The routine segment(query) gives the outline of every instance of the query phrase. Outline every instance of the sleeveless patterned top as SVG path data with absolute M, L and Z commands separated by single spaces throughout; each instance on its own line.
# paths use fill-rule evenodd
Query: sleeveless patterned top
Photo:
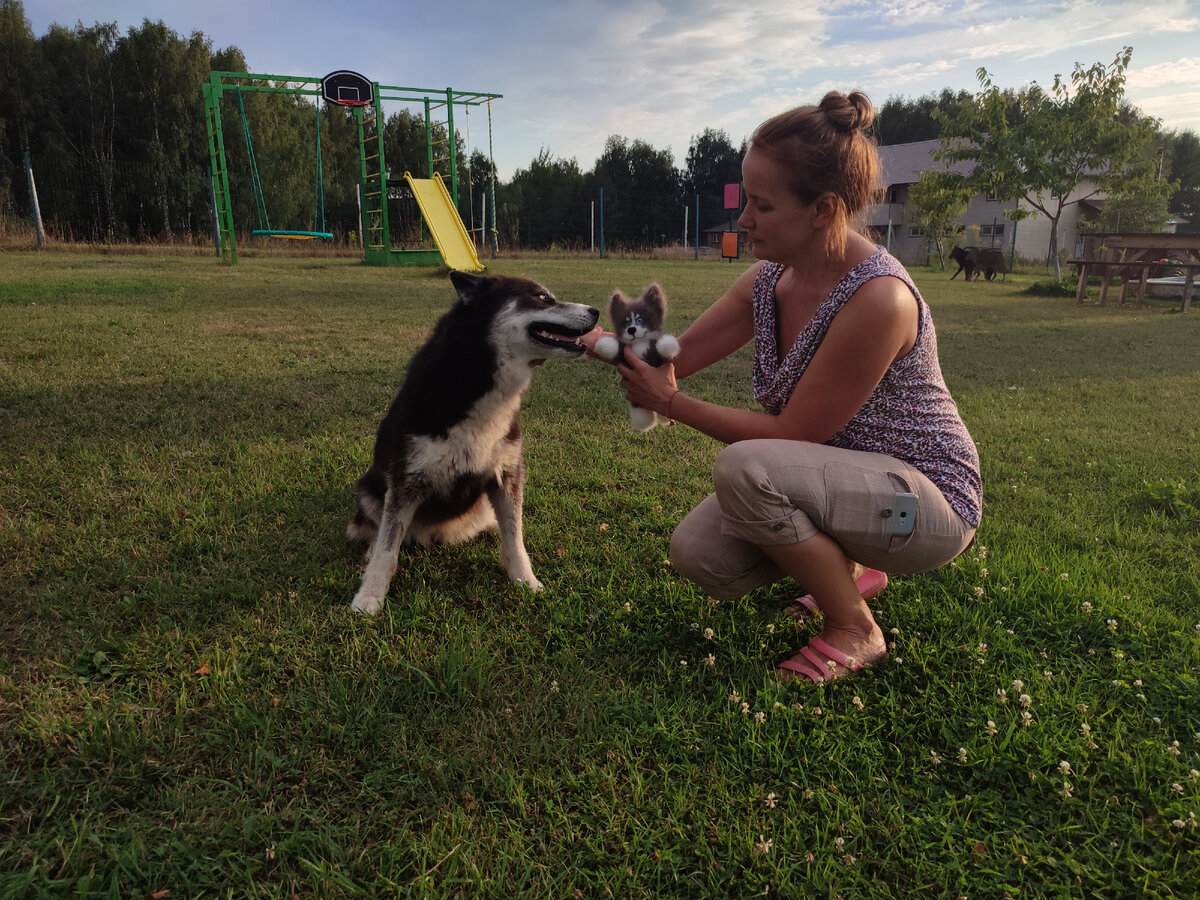
M 891 276 L 902 280 L 915 296 L 919 311 L 918 335 L 912 351 L 891 365 L 867 401 L 842 430 L 827 441 L 830 446 L 884 454 L 911 464 L 941 490 L 950 506 L 973 528 L 981 521 L 982 486 L 978 453 L 944 381 L 938 358 L 936 335 L 929 309 L 902 264 L 880 247 L 875 254 L 852 269 L 831 292 L 799 334 L 793 346 L 781 357 L 777 345 L 775 287 L 785 267 L 776 263 L 764 263 L 753 285 L 754 339 L 753 394 L 768 413 L 779 416 L 837 314 L 861 285 L 876 277 Z

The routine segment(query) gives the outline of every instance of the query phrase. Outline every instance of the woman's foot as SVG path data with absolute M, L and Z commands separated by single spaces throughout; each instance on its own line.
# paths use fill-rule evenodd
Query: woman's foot
M 821 635 L 814 636 L 798 654 L 779 665 L 781 677 L 786 681 L 803 675 L 815 683 L 837 679 L 871 666 L 888 657 L 885 638 L 879 626 L 873 622 L 869 633 L 833 631 L 827 628 Z

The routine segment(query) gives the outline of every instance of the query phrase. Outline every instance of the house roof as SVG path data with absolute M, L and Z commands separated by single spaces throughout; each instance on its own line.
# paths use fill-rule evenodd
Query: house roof
M 942 145 L 940 139 L 900 144 L 879 146 L 877 149 L 884 186 L 916 183 L 924 171 L 944 168 L 946 164 L 933 158 L 933 153 Z M 954 163 L 949 167 L 950 171 L 960 174 L 969 174 L 974 166 L 973 161 L 967 160 Z

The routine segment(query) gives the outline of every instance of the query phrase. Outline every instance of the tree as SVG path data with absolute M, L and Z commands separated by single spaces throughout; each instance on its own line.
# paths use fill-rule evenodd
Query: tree
M 1124 100 L 1125 75 L 1133 51 L 1126 46 L 1109 67 L 1099 63 L 1085 69 L 1077 63 L 1068 83 L 1057 75 L 1049 92 L 1034 84 L 1014 95 L 1019 116 L 1010 114 L 1012 94 L 997 88 L 984 68 L 977 71 L 982 90 L 963 104 L 956 115 L 934 112 L 943 128 L 940 147 L 934 157 L 947 162 L 973 161 L 975 165 L 965 184 L 975 192 L 992 193 L 1002 200 L 1020 201 L 1048 219 L 1051 225 L 1047 261 L 1062 278 L 1057 225 L 1067 205 L 1099 194 L 1120 195 L 1140 184 L 1142 190 L 1170 191 L 1167 184 L 1144 179 L 1151 160 L 1145 152 L 1158 128 L 1155 120 L 1140 116 Z M 1017 207 L 1009 217 L 1020 218 L 1023 211 Z
M 1162 159 L 1164 175 L 1178 182 L 1180 188 L 1170 199 L 1168 206 L 1169 212 L 1188 219 L 1192 229 L 1200 227 L 1200 138 L 1193 130 L 1165 134 Z
M 953 233 L 958 221 L 966 211 L 970 195 L 964 176 L 948 171 L 931 169 L 923 173 L 910 189 L 917 213 L 911 223 L 923 231 L 925 246 L 936 249 L 941 267 L 945 268 L 945 237 Z
M 733 146 L 725 131 L 708 128 L 699 135 L 693 137 L 686 157 L 686 167 L 681 176 L 683 199 L 690 206 L 696 196 L 700 197 L 699 227 L 719 221 L 729 213 L 724 209 L 723 186 L 728 184 L 741 182 L 741 163 L 744 153 Z
M 932 140 L 939 138 L 939 125 L 933 114 L 935 109 L 948 116 L 956 115 L 962 104 L 970 100 L 971 94 L 965 90 L 953 91 L 945 88 L 939 95 L 931 94 L 910 100 L 899 97 L 890 97 L 879 109 L 876 121 L 875 131 L 879 145 L 889 145 Z
M 666 240 L 667 235 L 676 233 L 681 222 L 676 216 L 682 208 L 679 177 L 670 149 L 658 151 L 645 141 L 615 135 L 609 137 L 592 173 L 592 182 L 605 192 L 605 231 L 615 244 L 641 248 L 654 246 Z

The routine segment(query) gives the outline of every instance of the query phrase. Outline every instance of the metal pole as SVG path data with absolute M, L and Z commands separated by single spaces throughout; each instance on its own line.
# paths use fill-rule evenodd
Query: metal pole
M 698 262 L 699 258 L 700 240 L 700 196 L 697 192 L 695 199 L 696 212 L 694 224 L 694 236 L 695 258 Z
M 600 257 L 602 260 L 605 256 L 604 243 L 604 222 L 603 203 L 604 195 L 603 188 L 600 188 L 599 195 L 599 208 L 600 230 Z
M 25 166 L 27 174 L 33 216 L 34 220 L 37 248 L 42 250 L 44 241 L 44 231 L 36 189 L 35 180 L 29 153 L 25 151 Z

